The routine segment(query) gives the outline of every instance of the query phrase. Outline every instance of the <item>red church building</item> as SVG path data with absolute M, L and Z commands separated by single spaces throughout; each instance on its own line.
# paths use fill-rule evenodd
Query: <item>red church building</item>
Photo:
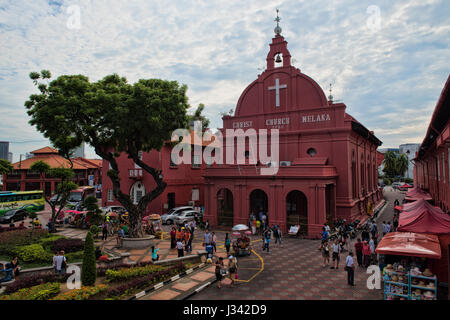
M 292 225 L 300 224 L 302 231 L 311 237 L 319 236 L 324 223 L 340 218 L 349 220 L 367 218 L 371 211 L 382 199 L 382 193 L 378 186 L 378 176 L 377 149 L 382 143 L 374 134 L 346 112 L 346 104 L 334 103 L 331 96 L 327 99 L 323 91 L 315 81 L 291 65 L 291 56 L 287 48 L 287 43 L 281 35 L 281 29 L 277 26 L 276 35 L 272 40 L 267 58 L 267 69 L 244 90 L 237 104 L 234 116 L 223 116 L 223 135 L 226 142 L 226 129 L 262 129 L 279 129 L 279 169 L 275 175 L 261 175 L 262 170 L 273 164 L 258 158 L 257 164 L 224 164 L 200 165 L 182 164 L 175 166 L 170 160 L 171 144 L 167 144 L 160 152 L 154 151 L 142 155 L 144 161 L 155 168 L 161 169 L 167 186 L 163 194 L 151 203 L 147 209 L 148 213 L 162 213 L 173 207 L 191 204 L 205 207 L 205 215 L 212 227 L 225 226 L 242 223 L 247 224 L 251 212 L 257 213 L 261 210 L 268 213 L 269 225 L 277 224 L 285 231 Z M 141 196 L 155 187 L 152 177 L 135 165 L 133 161 L 122 155 L 118 160 L 123 192 L 130 192 L 132 199 L 137 203 Z M 118 204 L 113 197 L 111 180 L 106 176 L 110 165 L 104 160 L 103 167 L 103 205 Z M 247 139 L 244 148 L 245 158 L 254 158 Z M 242 150 L 234 144 L 234 150 L 225 144 L 223 157 L 226 158 L 226 151 Z
M 279 129 L 279 170 L 275 175 L 267 176 L 261 175 L 261 169 L 268 164 L 258 161 L 258 165 L 214 165 L 205 169 L 205 215 L 212 226 L 236 224 L 240 223 L 247 224 L 251 212 L 257 213 L 261 210 L 268 213 L 269 225 L 278 224 L 285 232 L 291 225 L 300 224 L 302 230 L 312 237 L 320 235 L 323 224 L 342 217 L 348 220 L 367 217 L 368 212 L 382 200 L 382 194 L 378 187 L 377 156 L 377 149 L 382 143 L 374 134 L 346 112 L 346 105 L 342 103 L 333 103 L 331 95 L 328 100 L 323 91 L 315 81 L 291 65 L 291 57 L 285 39 L 280 34 L 282 29 L 276 29 L 276 35 L 272 40 L 267 58 L 267 69 L 245 89 L 238 101 L 234 116 L 225 116 L 223 120 L 225 141 L 225 130 L 239 128 L 250 129 Z M 245 154 L 246 158 L 254 151 L 246 149 Z

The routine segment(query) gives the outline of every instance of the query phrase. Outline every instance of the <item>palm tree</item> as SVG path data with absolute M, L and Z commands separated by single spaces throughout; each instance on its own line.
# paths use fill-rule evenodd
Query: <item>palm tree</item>
M 384 160 L 383 162 L 384 166 L 383 171 L 386 175 L 388 177 L 395 177 L 397 174 L 396 161 L 397 163 L 397 155 L 398 154 L 393 151 L 387 151 L 385 154 Z
M 395 164 L 397 174 L 403 177 L 406 171 L 408 170 L 409 166 L 409 161 L 408 157 L 404 154 L 399 155 L 396 160 L 396 166 Z

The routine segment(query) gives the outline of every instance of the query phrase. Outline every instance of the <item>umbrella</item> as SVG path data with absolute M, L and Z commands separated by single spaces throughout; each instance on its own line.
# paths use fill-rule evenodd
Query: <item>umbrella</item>
M 247 225 L 239 224 L 237 225 L 235 225 L 232 229 L 232 231 L 245 231 L 249 230 L 249 227 Z
M 247 235 L 251 235 L 253 233 L 250 231 L 245 231 L 246 236 Z
M 235 236 L 239 236 L 242 235 L 238 232 L 233 232 L 232 235 Z

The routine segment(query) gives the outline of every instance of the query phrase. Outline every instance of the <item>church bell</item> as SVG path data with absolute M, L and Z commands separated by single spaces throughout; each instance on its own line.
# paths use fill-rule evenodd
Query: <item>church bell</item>
M 275 61 L 277 63 L 281 63 L 282 62 L 280 54 L 278 54 Z

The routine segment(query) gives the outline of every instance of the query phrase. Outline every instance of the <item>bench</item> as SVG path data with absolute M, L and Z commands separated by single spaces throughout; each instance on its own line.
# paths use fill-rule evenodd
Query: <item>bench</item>
M 288 232 L 288 236 L 292 236 L 297 237 L 299 236 L 300 229 L 300 225 L 294 225 L 296 226 L 291 226 Z

